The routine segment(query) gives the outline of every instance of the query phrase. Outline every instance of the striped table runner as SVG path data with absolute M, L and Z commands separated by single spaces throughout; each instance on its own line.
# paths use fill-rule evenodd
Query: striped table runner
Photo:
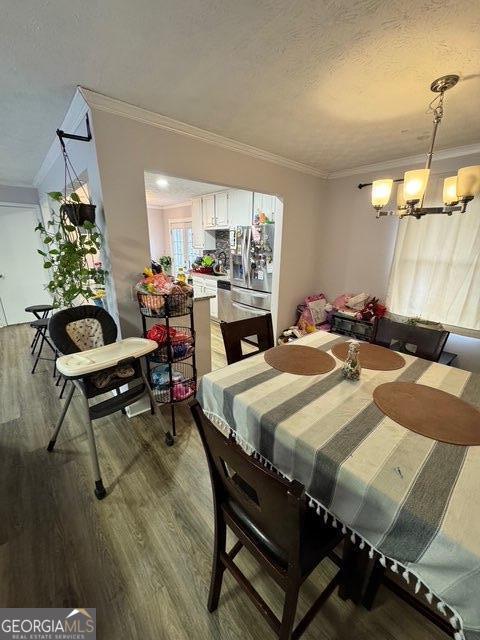
M 391 381 L 417 382 L 449 392 L 480 408 L 480 375 L 405 355 L 406 365 L 400 370 L 384 372 L 363 369 L 359 382 L 346 381 L 341 374 L 341 361 L 332 372 L 315 376 L 302 376 L 280 372 L 270 367 L 260 354 L 203 376 L 197 397 L 207 416 L 225 432 L 232 431 L 245 449 L 286 476 L 304 484 L 312 506 L 335 526 L 343 527 L 361 547 L 370 546 L 370 554 L 378 553 L 382 564 L 402 574 L 407 581 L 414 581 L 417 593 L 422 583 L 427 589 L 427 600 L 436 602 L 439 610 L 450 618 L 457 639 L 480 640 L 480 447 L 465 447 L 441 443 L 411 432 L 384 415 L 373 402 L 372 393 L 379 384 Z M 296 342 L 327 350 L 344 338 L 318 331 Z

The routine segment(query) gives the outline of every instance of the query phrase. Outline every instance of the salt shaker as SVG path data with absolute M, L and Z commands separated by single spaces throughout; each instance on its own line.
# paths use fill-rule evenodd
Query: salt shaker
M 342 373 L 345 378 L 351 380 L 358 380 L 360 376 L 361 368 L 359 357 L 359 343 L 350 342 L 347 357 L 345 362 L 342 368 Z

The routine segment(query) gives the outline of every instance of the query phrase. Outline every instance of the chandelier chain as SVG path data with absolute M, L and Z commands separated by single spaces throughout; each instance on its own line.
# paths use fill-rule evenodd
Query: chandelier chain
M 426 113 L 433 113 L 433 123 L 439 123 L 443 117 L 444 111 L 443 107 L 444 99 L 444 92 L 442 91 L 439 95 L 434 98 L 429 104 L 427 108 Z

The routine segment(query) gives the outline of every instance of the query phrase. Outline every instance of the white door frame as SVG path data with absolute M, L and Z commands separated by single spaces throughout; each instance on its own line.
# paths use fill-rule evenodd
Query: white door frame
M 172 270 L 173 268 L 173 249 L 171 241 L 171 231 L 173 227 L 176 223 L 182 223 L 189 222 L 191 226 L 192 224 L 192 218 L 190 217 L 191 218 L 174 219 L 176 218 L 170 219 L 168 219 L 168 226 L 169 230 L 168 235 L 168 243 L 170 255 L 172 259 Z

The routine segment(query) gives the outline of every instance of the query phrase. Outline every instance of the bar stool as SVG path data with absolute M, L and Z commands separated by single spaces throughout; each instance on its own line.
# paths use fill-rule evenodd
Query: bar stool
M 57 351 L 47 335 L 49 320 L 46 316 L 33 321 L 30 326 L 35 329 L 39 337 L 37 339 L 37 344 L 39 341 L 39 346 L 31 373 L 34 374 L 39 361 L 40 360 L 46 360 L 54 362 L 53 376 L 55 377 L 56 371 L 56 360 L 58 355 Z M 49 346 L 54 354 L 52 358 L 42 356 L 43 347 L 45 343 Z M 35 344 L 34 351 L 36 346 Z
M 48 317 L 49 313 L 53 310 L 53 306 L 45 304 L 46 305 L 36 305 L 28 306 L 24 309 L 26 313 L 31 313 L 38 319 L 44 319 Z M 36 330 L 30 346 L 32 355 L 41 336 L 41 331 L 37 328 Z

